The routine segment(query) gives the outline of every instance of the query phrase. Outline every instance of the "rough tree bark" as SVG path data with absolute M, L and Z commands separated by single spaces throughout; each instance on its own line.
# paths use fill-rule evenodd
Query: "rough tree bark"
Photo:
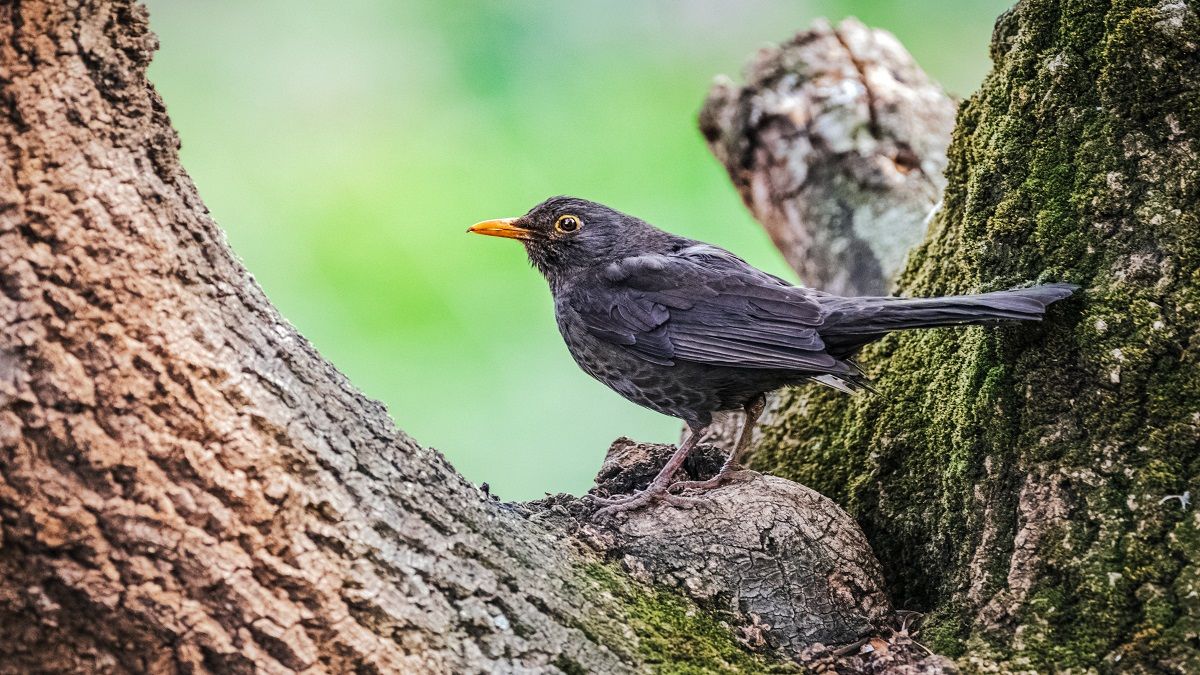
M 946 151 L 955 117 L 955 103 L 925 74 L 894 36 L 849 18 L 835 28 L 823 20 L 779 46 L 761 50 L 744 70 L 745 84 L 739 87 L 722 77 L 712 89 L 700 113 L 700 129 L 749 208 L 806 285 L 840 295 L 885 295 L 909 250 L 922 239 L 928 214 L 939 200 L 943 188 Z
M 686 512 L 663 506 L 638 513 L 617 530 L 586 522 L 580 501 L 565 497 L 525 506 L 500 504 L 456 475 L 440 456 L 397 431 L 381 406 L 364 398 L 277 314 L 228 248 L 177 160 L 178 140 L 144 71 L 155 46 L 144 8 L 127 0 L 0 2 L 0 574 L 0 672 L 636 672 L 648 670 L 762 671 L 770 658 L 812 656 L 812 641 L 852 642 L 890 619 L 880 570 L 856 523 L 828 499 L 786 480 L 753 476 L 721 489 L 709 504 Z M 617 444 L 600 491 L 652 474 L 663 447 Z
M 1077 299 L 1054 309 L 1043 326 L 931 331 L 889 337 L 862 357 L 882 393 L 852 400 L 816 387 L 792 390 L 753 458 L 753 467 L 810 485 L 846 506 L 863 525 L 886 571 L 897 607 L 927 611 L 932 644 L 983 670 L 1103 669 L 1200 673 L 1200 515 L 1188 499 L 1200 489 L 1200 100 L 1200 26 L 1194 2 L 1127 0 L 1112 3 L 1026 0 L 1000 18 L 992 40 L 993 71 L 961 110 L 951 147 L 944 204 L 923 244 L 913 253 L 898 286 L 904 294 L 923 295 L 997 289 L 1037 281 L 1071 280 L 1086 287 Z

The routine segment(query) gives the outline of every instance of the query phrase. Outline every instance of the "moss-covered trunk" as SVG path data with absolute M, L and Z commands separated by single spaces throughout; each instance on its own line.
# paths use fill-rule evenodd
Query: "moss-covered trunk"
M 852 399 L 814 387 L 790 392 L 781 421 L 769 429 L 755 456 L 756 467 L 801 481 L 841 501 L 861 520 L 888 574 L 898 607 L 929 611 L 927 634 L 936 647 L 1012 669 L 1082 666 L 1200 672 L 1200 517 L 1183 495 L 1200 487 L 1200 22 L 1191 2 L 1025 1 L 1000 18 L 992 41 L 993 71 L 961 111 L 951 150 L 944 205 L 900 280 L 903 294 L 922 295 L 991 290 L 1037 281 L 1072 281 L 1085 286 L 1078 299 L 1056 306 L 1042 326 L 929 331 L 891 337 L 866 352 L 862 361 L 876 378 L 882 395 Z

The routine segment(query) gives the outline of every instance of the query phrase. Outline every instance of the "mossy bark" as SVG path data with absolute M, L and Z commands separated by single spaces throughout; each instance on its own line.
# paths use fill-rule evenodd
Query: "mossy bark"
M 1200 488 L 1200 23 L 1194 3 L 1031 0 L 1000 17 L 992 42 L 993 71 L 961 110 L 952 146 L 944 204 L 899 281 L 902 294 L 918 296 L 998 289 L 1040 281 L 1072 281 L 1085 287 L 1075 299 L 1054 307 L 1043 325 L 928 331 L 892 336 L 865 352 L 862 362 L 877 379 L 880 395 L 850 399 L 815 386 L 789 392 L 780 421 L 768 430 L 754 457 L 755 468 L 798 480 L 840 501 L 860 519 L 888 575 L 897 607 L 929 611 L 926 635 L 936 648 L 963 656 L 964 663 L 1044 670 L 1072 667 L 1200 672 L 1200 515 L 1179 496 Z

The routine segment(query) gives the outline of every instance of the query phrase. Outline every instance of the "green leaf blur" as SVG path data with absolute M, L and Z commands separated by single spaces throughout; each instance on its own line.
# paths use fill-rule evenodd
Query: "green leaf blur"
M 728 247 L 770 272 L 792 276 L 744 208 L 695 128 L 695 116 L 714 74 L 736 76 L 753 50 L 807 26 L 816 16 L 850 16 L 895 32 L 928 71 L 959 96 L 971 92 L 987 68 L 986 43 L 994 19 L 1008 4 L 995 0 L 816 2 L 749 0 L 514 2 L 328 2 L 148 0 L 152 25 L 163 45 L 150 70 L 183 141 L 183 161 L 233 246 L 285 316 L 362 390 L 386 403 L 398 425 L 423 443 L 440 448 L 462 473 L 510 500 L 587 489 L 610 441 L 620 435 L 665 442 L 678 438 L 679 423 L 629 404 L 576 369 L 557 333 L 547 290 L 516 243 L 465 235 L 464 229 L 478 220 L 519 214 L 548 195 L 572 194 L 608 203 L 671 230 Z

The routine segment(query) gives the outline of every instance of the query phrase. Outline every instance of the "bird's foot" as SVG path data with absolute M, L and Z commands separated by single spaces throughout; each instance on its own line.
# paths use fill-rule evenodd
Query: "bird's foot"
M 661 494 L 665 494 L 665 490 L 659 493 L 656 493 L 649 490 L 645 490 L 634 494 L 598 510 L 593 514 L 593 518 L 597 520 L 611 518 L 620 513 L 636 510 L 648 505 L 655 501 Z
M 663 501 L 680 508 L 692 508 L 700 504 L 705 503 L 706 500 L 697 497 L 683 496 L 678 495 L 667 492 L 662 497 Z
M 703 500 L 671 494 L 666 486 L 652 486 L 647 489 L 633 494 L 614 498 L 602 498 L 588 495 L 588 500 L 604 506 L 593 514 L 594 518 L 599 519 L 610 518 L 620 513 L 636 510 L 661 500 L 673 506 L 681 508 L 692 508 Z
M 702 492 L 716 488 L 729 482 L 738 469 L 735 466 L 725 465 L 717 474 L 710 478 L 702 481 L 689 480 L 676 482 L 669 486 L 668 490 L 672 493 L 681 493 L 685 491 Z

